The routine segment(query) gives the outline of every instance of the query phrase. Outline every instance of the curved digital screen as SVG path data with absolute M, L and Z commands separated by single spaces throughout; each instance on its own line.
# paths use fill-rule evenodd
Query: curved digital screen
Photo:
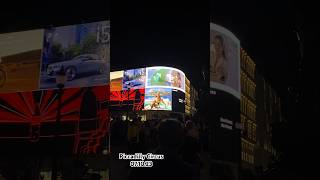
M 168 88 L 146 88 L 145 93 L 144 109 L 147 110 L 167 110 L 171 111 L 172 109 L 172 89 Z
M 184 92 L 185 92 L 185 74 L 180 70 L 174 68 L 168 67 L 156 66 L 158 67 L 150 67 L 146 68 L 147 79 L 146 84 L 146 88 L 171 88 L 180 90 Z
M 134 89 L 140 89 L 145 87 L 146 75 L 146 69 L 144 68 L 141 68 L 137 69 L 125 70 L 123 76 L 123 82 L 122 86 L 123 90 Z
M 122 86 L 124 71 L 116 71 L 114 72 L 110 72 L 110 90 L 111 92 L 116 91 L 120 91 L 122 90 Z
M 129 90 L 129 92 L 136 92 L 132 90 L 143 90 L 144 94 L 141 98 L 136 99 L 139 108 L 132 108 L 135 110 L 161 110 L 179 112 L 185 112 L 185 74 L 180 70 L 175 68 L 160 66 L 156 66 L 154 67 L 141 68 L 119 71 L 111 72 L 110 75 L 111 89 L 111 93 L 115 98 L 111 97 L 111 103 L 113 108 L 117 106 L 119 110 L 123 109 L 123 105 L 127 105 L 126 101 L 130 101 L 131 96 L 128 100 L 127 95 L 122 95 Z M 141 102 L 143 102 L 143 107 L 141 107 Z M 131 101 L 128 105 L 132 105 Z
M 218 89 L 228 93 L 240 99 L 240 41 L 228 30 L 222 27 L 212 23 L 210 23 L 210 88 Z

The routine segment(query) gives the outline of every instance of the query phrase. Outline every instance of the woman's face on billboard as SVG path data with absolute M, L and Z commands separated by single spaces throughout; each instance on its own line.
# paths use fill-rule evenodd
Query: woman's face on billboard
M 215 52 L 220 55 L 223 53 L 223 46 L 222 39 L 221 38 L 216 36 L 214 39 L 213 45 L 214 43 Z

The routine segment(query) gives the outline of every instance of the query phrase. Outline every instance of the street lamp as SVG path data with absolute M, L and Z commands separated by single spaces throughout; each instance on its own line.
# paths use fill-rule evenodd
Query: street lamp
M 57 92 L 57 97 L 58 103 L 57 107 L 56 122 L 54 136 L 55 145 L 54 152 L 55 152 L 52 163 L 52 175 L 51 173 L 52 178 L 50 179 L 55 180 L 57 179 L 57 154 L 56 149 L 58 149 L 58 136 L 60 132 L 61 124 L 61 99 L 63 92 L 64 85 L 66 81 L 66 77 L 65 73 L 64 68 L 62 65 L 60 69 L 57 73 L 56 76 L 56 84 L 58 89 Z

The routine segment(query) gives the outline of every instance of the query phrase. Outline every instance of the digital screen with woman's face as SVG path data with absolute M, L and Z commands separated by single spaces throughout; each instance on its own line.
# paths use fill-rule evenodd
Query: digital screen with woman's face
M 210 88 L 218 89 L 229 93 L 239 98 L 240 96 L 240 42 L 231 32 L 224 28 L 220 26 L 214 24 L 210 24 Z

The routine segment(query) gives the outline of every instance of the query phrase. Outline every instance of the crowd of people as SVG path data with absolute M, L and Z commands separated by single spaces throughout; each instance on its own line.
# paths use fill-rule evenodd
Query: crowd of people
M 156 119 L 142 121 L 139 117 L 135 118 L 131 121 L 124 121 L 119 117 L 113 117 L 110 130 L 111 136 L 110 140 L 111 144 L 111 150 L 113 157 L 113 167 L 111 167 L 111 179 L 126 179 L 133 180 L 137 179 L 141 180 L 146 179 L 185 179 L 196 180 L 200 179 L 200 171 L 202 164 L 200 156 L 201 151 L 206 150 L 208 142 L 208 135 L 206 127 L 204 123 L 190 118 L 184 121 L 178 118 Z M 139 153 L 147 154 L 148 153 L 161 154 L 165 155 L 163 160 L 153 160 L 153 168 L 129 168 L 129 161 L 118 160 L 117 153 L 126 153 L 130 154 Z

